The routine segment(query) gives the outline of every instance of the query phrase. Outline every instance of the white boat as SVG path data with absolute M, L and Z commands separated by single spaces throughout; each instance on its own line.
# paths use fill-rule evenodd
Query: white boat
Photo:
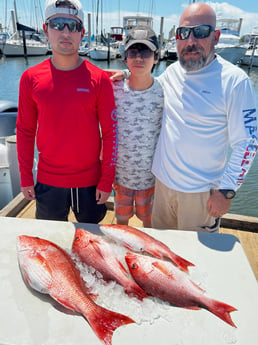
M 137 26 L 151 26 L 149 27 L 153 28 L 153 18 L 148 16 L 133 15 L 129 16 L 124 16 L 123 19 L 123 41 L 130 30 Z M 119 49 L 121 57 L 122 56 L 124 56 L 124 45 L 122 42 Z
M 17 18 L 16 1 L 14 1 L 14 10 L 11 10 L 11 16 L 13 27 L 13 35 L 6 40 L 3 47 L 3 54 L 6 56 L 42 56 L 48 54 L 48 43 L 43 41 L 33 28 L 23 25 L 19 23 Z
M 250 34 L 246 34 L 241 37 L 241 40 L 248 45 L 248 48 L 245 54 L 241 60 L 241 64 L 250 66 L 258 67 L 258 27 L 255 27 Z
M 243 56 L 244 56 L 247 49 L 247 46 L 240 41 L 240 33 L 242 22 L 242 18 L 238 19 L 218 19 L 216 29 L 220 30 L 220 38 L 218 43 L 215 48 L 215 52 L 227 60 L 234 64 L 238 63 Z
M 89 54 L 90 49 L 88 41 L 85 42 L 82 42 L 80 46 L 79 45 L 79 49 L 78 51 L 79 55 L 84 56 L 90 55 Z
M 6 56 L 24 56 L 24 47 L 23 40 L 20 38 L 16 39 L 13 35 L 11 38 L 7 39 L 3 47 L 3 54 Z M 26 44 L 27 56 L 42 56 L 47 54 L 48 52 L 48 47 L 47 43 L 40 42 L 33 39 L 26 39 Z
M 111 29 L 110 36 L 111 42 L 110 42 L 112 49 L 113 47 L 116 51 L 116 57 L 121 57 L 121 45 L 123 45 L 123 27 L 119 26 L 112 26 Z
M 91 59 L 96 60 L 108 60 L 108 49 L 109 51 L 110 60 L 116 59 L 117 53 L 117 51 L 113 48 L 110 45 L 109 49 L 108 46 L 102 45 L 100 44 L 93 47 L 89 50 L 89 55 Z
M 244 56 L 241 60 L 241 64 L 244 65 L 250 65 L 256 67 L 258 67 L 258 46 L 257 48 L 253 50 L 254 49 L 248 49 L 245 55 Z M 258 40 L 257 41 L 258 43 Z
M 6 41 L 8 37 L 8 34 L 6 33 L 0 32 L 0 55 L 3 54 L 3 49 Z M 0 28 L 1 30 L 1 25 Z
M 165 58 L 168 60 L 174 61 L 177 60 L 177 55 L 176 40 L 174 36 L 173 38 L 169 39 L 165 46 Z

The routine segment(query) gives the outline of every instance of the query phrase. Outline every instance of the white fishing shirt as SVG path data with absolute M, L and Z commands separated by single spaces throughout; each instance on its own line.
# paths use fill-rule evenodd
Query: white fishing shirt
M 161 132 L 154 158 L 152 172 L 163 184 L 172 189 L 184 192 L 201 192 L 216 188 L 237 190 L 243 182 L 244 178 L 252 163 L 257 149 L 257 124 L 255 100 L 250 80 L 244 71 L 218 56 L 209 64 L 199 71 L 188 72 L 183 69 L 178 61 L 170 65 L 158 79 L 162 83 L 164 91 L 164 112 Z M 231 146 L 232 152 L 227 163 L 229 145 Z
M 154 79 L 153 85 L 148 89 L 141 91 L 132 90 L 128 85 L 126 81 L 117 82 L 113 84 L 116 105 L 117 109 L 118 137 L 118 152 L 116 170 L 116 182 L 125 187 L 137 190 L 142 190 L 154 186 L 155 182 L 155 178 L 151 171 L 153 158 L 161 127 L 164 101 L 163 89 L 158 81 Z

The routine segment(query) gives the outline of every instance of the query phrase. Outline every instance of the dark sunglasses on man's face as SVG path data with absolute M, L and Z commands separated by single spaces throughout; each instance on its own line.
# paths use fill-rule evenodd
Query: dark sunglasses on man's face
M 139 55 L 141 59 L 149 58 L 153 55 L 153 51 L 152 51 L 149 49 L 138 49 L 134 48 L 130 49 L 130 47 L 127 52 L 127 57 L 131 59 L 136 59 Z
M 70 18 L 65 18 L 57 17 L 46 21 L 47 26 L 48 24 L 50 28 L 53 29 L 61 31 L 63 31 L 65 28 L 66 25 L 70 32 L 74 33 L 75 32 L 81 32 L 83 28 L 83 27 L 82 23 L 79 22 L 74 19 Z
M 192 31 L 195 38 L 200 39 L 207 38 L 210 34 L 211 32 L 215 30 L 215 29 L 213 26 L 209 25 L 198 25 L 196 26 L 191 26 L 193 27 L 187 26 L 183 27 L 178 27 L 176 31 L 176 39 L 183 40 L 188 39 L 188 38 L 190 35 L 191 31 Z

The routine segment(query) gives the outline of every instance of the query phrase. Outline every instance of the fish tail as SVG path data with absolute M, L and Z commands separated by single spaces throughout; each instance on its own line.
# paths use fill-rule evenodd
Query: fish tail
M 195 266 L 194 264 L 185 259 L 180 256 L 173 253 L 169 256 L 169 258 L 170 260 L 183 271 L 188 272 L 188 266 Z
M 237 328 L 237 327 L 232 320 L 229 312 L 236 311 L 238 310 L 232 306 L 229 305 L 219 301 L 214 300 L 210 300 L 208 304 L 206 305 L 206 309 L 207 309 L 212 313 L 217 316 L 224 321 L 234 327 Z
M 114 331 L 119 327 L 128 324 L 136 322 L 128 317 L 122 314 L 111 311 L 102 307 L 98 306 L 97 311 L 96 309 L 91 317 L 86 317 L 91 327 L 100 340 L 106 345 L 112 345 L 112 336 Z

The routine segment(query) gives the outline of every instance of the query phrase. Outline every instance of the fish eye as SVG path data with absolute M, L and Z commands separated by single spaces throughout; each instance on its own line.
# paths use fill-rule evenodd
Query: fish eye
M 134 269 L 136 269 L 137 268 L 137 264 L 132 264 L 131 268 Z

